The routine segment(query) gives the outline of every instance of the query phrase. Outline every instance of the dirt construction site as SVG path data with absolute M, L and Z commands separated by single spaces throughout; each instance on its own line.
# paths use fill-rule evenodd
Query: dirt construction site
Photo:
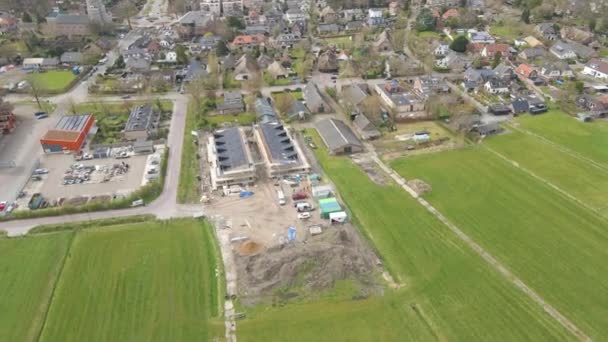
M 222 252 L 231 251 L 236 272 L 236 291 L 242 305 L 254 305 L 261 302 L 279 302 L 303 296 L 318 294 L 331 289 L 336 281 L 347 280 L 353 283 L 362 297 L 382 291 L 381 278 L 382 269 L 378 258 L 353 225 L 347 222 L 330 224 L 329 220 L 320 218 L 319 208 L 314 208 L 307 219 L 298 218 L 298 212 L 291 197 L 293 189 L 283 184 L 269 181 L 245 189 L 254 193 L 252 197 L 241 198 L 238 194 L 214 197 L 206 207 L 210 218 L 214 221 L 220 234 L 226 234 L 230 237 L 221 242 Z M 286 196 L 288 202 L 281 206 L 277 199 L 277 190 L 280 185 Z M 316 205 L 315 200 L 309 197 L 307 201 Z

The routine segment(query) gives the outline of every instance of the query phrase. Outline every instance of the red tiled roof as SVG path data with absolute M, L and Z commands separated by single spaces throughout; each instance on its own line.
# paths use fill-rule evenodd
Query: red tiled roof
M 233 43 L 235 45 L 256 44 L 262 43 L 264 41 L 264 37 L 261 35 L 239 35 L 234 38 Z
M 453 17 L 459 17 L 460 15 L 458 10 L 454 8 L 450 8 L 452 9 L 449 9 L 445 12 L 444 12 L 442 16 L 441 16 L 443 20 L 446 20 Z
M 527 64 L 521 64 L 515 69 L 516 74 L 520 75 L 524 77 L 529 78 L 530 76 L 535 70 L 533 67 Z

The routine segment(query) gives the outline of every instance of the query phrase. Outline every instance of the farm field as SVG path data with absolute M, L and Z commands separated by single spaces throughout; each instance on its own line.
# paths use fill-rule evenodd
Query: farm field
M 68 86 L 77 78 L 71 71 L 52 70 L 40 73 L 35 73 L 28 76 L 29 81 L 36 84 L 42 92 L 57 93 L 65 91 Z
M 591 123 L 583 123 L 557 110 L 553 110 L 545 114 L 537 116 L 523 115 L 516 120 L 520 128 L 530 131 L 564 147 L 596 162 L 602 164 L 608 168 L 608 134 L 608 122 L 599 120 Z
M 608 218 L 608 201 L 607 203 L 608 183 L 607 170 L 585 162 L 572 155 L 562 151 L 551 145 L 531 135 L 516 132 L 493 137 L 486 141 L 486 146 L 515 162 L 523 168 L 548 181 L 604 215 Z
M 158 221 L 117 226 L 100 229 L 94 228 L 76 233 L 63 271 L 58 282 L 40 340 L 45 341 L 173 341 L 210 340 L 224 335 L 223 320 L 216 319 L 220 314 L 220 292 L 216 276 L 216 252 L 211 229 L 199 221 L 187 220 L 178 220 L 169 222 Z
M 44 320 L 45 313 L 49 303 L 50 296 L 71 236 L 67 233 L 54 234 L 15 239 L 0 238 L 0 317 L 0 341 L 35 341 Z
M 608 266 L 605 262 L 608 255 L 608 221 L 566 197 L 480 146 L 466 149 L 401 159 L 393 163 L 393 168 L 407 179 L 419 178 L 431 185 L 432 191 L 424 196 L 429 202 L 482 246 L 501 261 L 525 282 L 593 339 L 608 336 L 608 298 L 605 294 L 608 287 Z M 528 160 L 533 158 L 532 146 L 522 146 L 519 153 L 532 155 L 521 160 L 540 169 L 546 163 L 556 168 L 562 167 L 561 160 L 549 151 L 542 157 L 547 160 L 534 163 Z M 565 174 L 543 171 L 546 175 L 561 180 Z M 507 144 L 505 149 L 513 148 Z
M 379 185 L 374 182 L 346 157 L 332 157 L 328 155 L 316 132 L 310 131 L 318 148 L 315 152 L 321 165 L 338 189 L 342 199 L 346 202 L 355 221 L 364 234 L 373 242 L 396 281 L 404 286 L 399 289 L 388 289 L 385 296 L 359 300 L 324 301 L 290 305 L 280 308 L 259 308 L 248 313 L 248 318 L 239 322 L 237 332 L 239 340 L 248 341 L 270 340 L 283 341 L 311 341 L 323 336 L 331 336 L 334 341 L 408 340 L 570 340 L 571 336 L 514 286 L 505 280 L 403 190 L 392 184 Z

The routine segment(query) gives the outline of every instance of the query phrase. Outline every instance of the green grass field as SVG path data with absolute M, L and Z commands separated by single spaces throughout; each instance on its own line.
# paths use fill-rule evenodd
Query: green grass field
M 288 305 L 281 308 L 257 308 L 251 312 L 246 320 L 239 321 L 237 330 L 239 341 L 309 341 L 331 336 L 331 341 L 372 341 L 449 340 L 476 341 L 487 340 L 567 340 L 572 338 L 536 305 L 477 256 L 444 226 L 405 192 L 394 185 L 380 186 L 374 183 L 346 157 L 333 157 L 328 155 L 317 134 L 312 133 L 318 148 L 315 152 L 322 167 L 335 184 L 359 227 L 379 251 L 385 264 L 403 288 L 396 290 L 387 289 L 387 295 L 363 300 L 340 300 Z
M 55 234 L 13 239 L 0 238 L 0 341 L 35 341 L 42 324 L 56 278 L 70 239 L 70 234 L 61 233 Z
M 56 93 L 65 91 L 76 78 L 77 77 L 70 71 L 52 70 L 48 71 L 39 73 L 34 73 L 28 76 L 28 80 L 32 83 L 37 85 L 42 92 Z
M 605 262 L 608 255 L 608 220 L 585 208 L 481 147 L 475 147 L 466 149 L 402 159 L 393 163 L 393 167 L 407 179 L 418 178 L 432 185 L 432 190 L 425 198 L 483 247 L 500 260 L 524 281 L 592 338 L 597 339 L 608 334 L 608 298 L 605 294 L 608 287 L 608 266 Z M 572 177 L 578 177 L 577 172 L 583 172 L 581 166 L 575 167 L 574 162 L 537 143 L 527 144 L 522 140 L 520 147 L 516 143 L 505 143 L 501 150 L 512 155 L 544 176 L 560 182 L 565 187 L 573 187 L 576 181 L 568 179 L 569 169 Z M 581 181 L 581 193 L 587 191 L 591 196 L 593 191 L 585 181 Z M 490 146 L 500 145 L 501 141 L 490 141 Z M 596 178 L 600 176 L 592 173 L 584 173 L 590 177 Z M 561 171 L 544 170 L 548 168 L 556 169 L 565 168 Z
M 486 146 L 512 161 L 516 162 L 522 168 L 544 179 L 569 194 L 575 197 L 590 207 L 608 217 L 608 204 L 607 200 L 608 186 L 608 177 L 606 177 L 607 168 L 587 163 L 573 155 L 559 149 L 547 142 L 534 136 L 523 133 L 516 132 L 493 137 L 486 141 Z
M 222 312 L 224 282 L 215 275 L 223 272 L 211 227 L 206 223 L 193 220 L 175 220 L 171 221 L 153 221 L 116 225 L 107 227 L 65 231 L 31 235 L 23 238 L 0 238 L 0 341 L 204 341 L 221 340 L 224 335 Z M 48 227 L 47 231 L 53 231 L 55 227 Z
M 211 340 L 224 334 L 223 320 L 213 319 L 219 315 L 220 297 L 218 291 L 216 275 L 216 252 L 210 228 L 196 221 L 177 221 L 173 223 L 163 222 L 136 224 L 99 229 L 84 230 L 76 235 L 63 272 L 60 278 L 41 338 L 42 341 L 166 341 Z
M 553 110 L 548 113 L 537 116 L 531 116 L 527 115 L 516 118 L 521 128 L 527 130 L 544 137 L 577 153 L 598 163 L 601 163 L 608 167 L 608 130 L 608 122 L 604 121 L 597 121 L 590 123 L 584 123 L 557 110 Z

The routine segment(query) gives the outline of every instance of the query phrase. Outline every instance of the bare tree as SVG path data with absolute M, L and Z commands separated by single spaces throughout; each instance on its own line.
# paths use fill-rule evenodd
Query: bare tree
M 134 3 L 129 0 L 122 0 L 116 7 L 116 12 L 120 18 L 127 21 L 130 30 L 131 29 L 132 29 L 131 17 L 135 15 L 137 12 L 137 8 Z
M 275 98 L 275 106 L 281 115 L 285 115 L 289 112 L 293 105 L 295 101 L 294 97 L 293 96 L 290 92 L 285 92 L 287 93 L 278 94 Z
M 35 99 L 37 103 L 39 109 L 42 109 L 42 105 L 40 100 L 41 92 L 41 88 L 37 81 L 33 78 L 31 76 L 28 80 L 30 86 L 29 88 L 29 92 Z

